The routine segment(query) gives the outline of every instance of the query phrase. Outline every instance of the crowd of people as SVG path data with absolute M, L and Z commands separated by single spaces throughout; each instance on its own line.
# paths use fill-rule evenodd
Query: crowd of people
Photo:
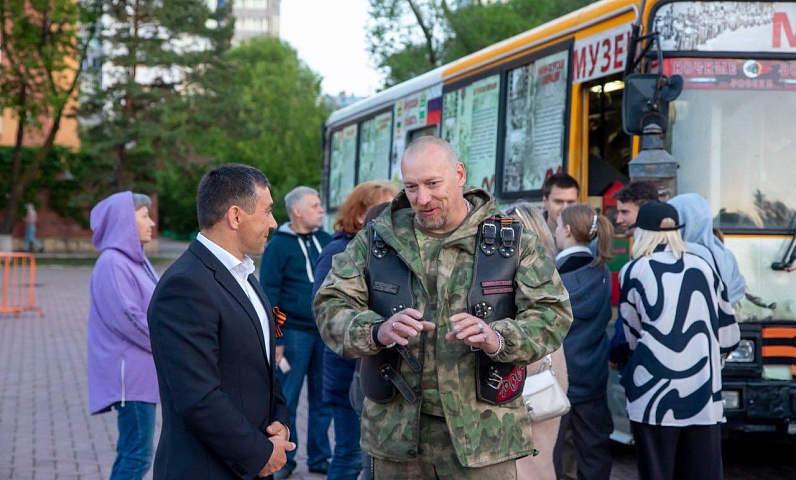
M 620 271 L 618 313 L 612 338 L 607 334 L 612 316 L 612 275 L 608 268 L 615 225 L 592 206 L 580 203 L 579 182 L 563 172 L 550 176 L 543 186 L 543 209 L 522 201 L 503 212 L 488 191 L 466 187 L 467 171 L 447 141 L 424 136 L 409 144 L 400 162 L 403 189 L 386 180 L 360 183 L 338 209 L 333 236 L 322 230 L 324 211 L 317 190 L 297 186 L 284 199 L 290 221 L 276 226 L 270 182 L 259 169 L 234 163 L 216 167 L 202 178 L 197 193 L 198 237 L 159 279 L 142 248 L 152 238 L 151 201 L 144 195 L 122 191 L 103 200 L 91 212 L 94 245 L 102 252 L 92 274 L 88 340 L 89 401 L 92 415 L 117 410 L 119 440 L 111 478 L 142 479 L 154 461 L 154 478 L 290 478 L 297 467 L 296 449 L 299 444 L 296 411 L 303 386 L 307 385 L 308 425 L 305 439 L 308 470 L 333 480 L 430 478 L 469 479 L 610 479 L 611 470 L 610 436 L 613 426 L 607 399 L 608 368 L 621 370 L 641 479 L 721 478 L 721 367 L 740 338 L 732 308 L 744 294 L 745 284 L 734 257 L 713 232 L 710 205 L 697 194 L 683 194 L 663 203 L 653 182 L 633 181 L 616 193 L 618 230 L 634 239 L 630 260 Z M 568 414 L 533 424 L 521 398 L 524 379 L 540 369 L 550 363 L 570 402 Z M 162 429 L 156 453 L 153 444 L 157 403 L 162 403 Z M 262 255 L 259 282 L 252 257 Z M 329 443 L 329 425 L 334 425 L 334 446 Z

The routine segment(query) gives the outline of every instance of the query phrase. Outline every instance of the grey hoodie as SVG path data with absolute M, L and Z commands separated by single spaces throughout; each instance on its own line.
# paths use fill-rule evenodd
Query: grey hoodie
M 680 222 L 685 225 L 681 235 L 687 244 L 688 251 L 698 255 L 714 267 L 721 278 L 727 286 L 728 296 L 731 305 L 736 305 L 744 296 L 746 288 L 745 280 L 739 269 L 736 258 L 713 233 L 713 220 L 710 205 L 704 197 L 694 193 L 680 194 L 669 201 L 677 210 L 680 217 Z

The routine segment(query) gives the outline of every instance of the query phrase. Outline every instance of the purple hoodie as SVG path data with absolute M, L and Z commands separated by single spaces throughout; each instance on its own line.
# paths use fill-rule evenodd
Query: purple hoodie
M 94 245 L 101 253 L 92 272 L 90 287 L 90 307 L 88 323 L 88 356 L 87 361 L 90 414 L 104 413 L 117 401 L 136 401 L 159 403 L 159 395 L 156 372 L 152 355 L 146 314 L 157 280 L 153 267 L 147 259 L 138 233 L 132 192 L 127 191 L 112 195 L 99 203 L 92 209 L 90 219 Z

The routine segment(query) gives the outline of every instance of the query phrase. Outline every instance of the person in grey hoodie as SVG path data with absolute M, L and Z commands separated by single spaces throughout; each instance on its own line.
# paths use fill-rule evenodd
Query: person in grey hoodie
M 706 199 L 699 194 L 688 193 L 679 195 L 671 199 L 668 203 L 675 207 L 684 226 L 681 233 L 689 252 L 696 254 L 712 265 L 727 287 L 728 298 L 731 305 L 735 306 L 744 298 L 746 287 L 745 279 L 741 273 L 736 259 L 732 252 L 727 248 L 713 232 L 713 218 L 710 205 Z
M 90 221 L 95 247 L 101 252 L 93 270 L 90 283 L 90 306 L 88 322 L 88 349 L 87 364 L 90 414 L 94 415 L 116 410 L 118 430 L 117 452 L 110 479 L 142 479 L 150 468 L 153 456 L 156 407 L 159 397 L 156 372 L 152 355 L 146 313 L 158 278 L 144 251 L 143 245 L 151 241 L 155 223 L 150 217 L 151 199 L 147 196 L 126 191 L 112 195 L 99 203 L 91 210 Z
M 556 258 L 556 267 L 569 294 L 574 320 L 563 344 L 565 350 L 569 384 L 567 393 L 571 404 L 571 411 L 563 417 L 553 458 L 559 478 L 563 475 L 564 436 L 570 428 L 574 442 L 578 480 L 609 480 L 611 469 L 610 436 L 613 426 L 607 400 L 608 361 L 609 343 L 606 329 L 611 317 L 611 276 L 605 261 L 611 258 L 610 248 L 614 230 L 609 220 L 587 205 L 579 204 L 565 208 L 558 217 L 555 233 L 556 244 L 560 251 Z M 589 244 L 597 238 L 597 257 L 593 256 Z
M 266 245 L 261 261 L 260 283 L 270 302 L 288 317 L 282 327 L 283 336 L 277 339 L 275 357 L 276 364 L 280 366 L 277 373 L 290 413 L 290 423 L 291 439 L 298 445 L 298 430 L 295 426 L 296 412 L 300 394 L 306 377 L 308 388 L 309 422 L 307 432 L 307 465 L 311 473 L 327 474 L 332 453 L 328 437 L 328 431 L 332 417 L 331 408 L 322 401 L 323 355 L 325 347 L 317 327 L 312 309 L 312 289 L 315 278 L 314 269 L 323 248 L 331 239 L 330 235 L 322 229 L 324 211 L 317 191 L 309 187 L 301 186 L 295 188 L 284 197 L 290 221 L 280 226 Z M 297 465 L 295 459 L 296 449 L 287 453 L 287 464 L 274 475 L 277 480 L 289 477 Z M 285 362 L 280 362 L 283 355 Z

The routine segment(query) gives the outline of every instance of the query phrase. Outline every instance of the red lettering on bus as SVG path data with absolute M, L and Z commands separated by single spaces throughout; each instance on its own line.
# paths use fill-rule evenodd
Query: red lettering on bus
M 611 39 L 606 39 L 602 41 L 603 51 L 603 58 L 605 59 L 605 63 L 600 69 L 601 72 L 604 73 L 610 69 L 611 65 Z
M 791 24 L 786 12 L 774 12 L 773 17 L 772 44 L 773 48 L 781 48 L 782 44 L 782 32 L 786 36 L 789 47 L 796 47 L 796 32 L 791 25 Z
M 574 76 L 577 80 L 586 76 L 586 55 L 585 48 L 581 48 L 583 49 L 573 51 L 573 61 L 575 73 Z
M 624 62 L 624 50 L 623 46 L 626 35 L 625 34 L 621 34 L 614 37 L 614 50 L 613 57 L 614 55 L 613 66 L 615 69 L 619 69 L 623 68 Z
M 589 76 L 593 75 L 597 64 L 597 60 L 599 52 L 599 44 L 589 44 L 589 55 L 591 63 L 591 68 L 589 72 Z

